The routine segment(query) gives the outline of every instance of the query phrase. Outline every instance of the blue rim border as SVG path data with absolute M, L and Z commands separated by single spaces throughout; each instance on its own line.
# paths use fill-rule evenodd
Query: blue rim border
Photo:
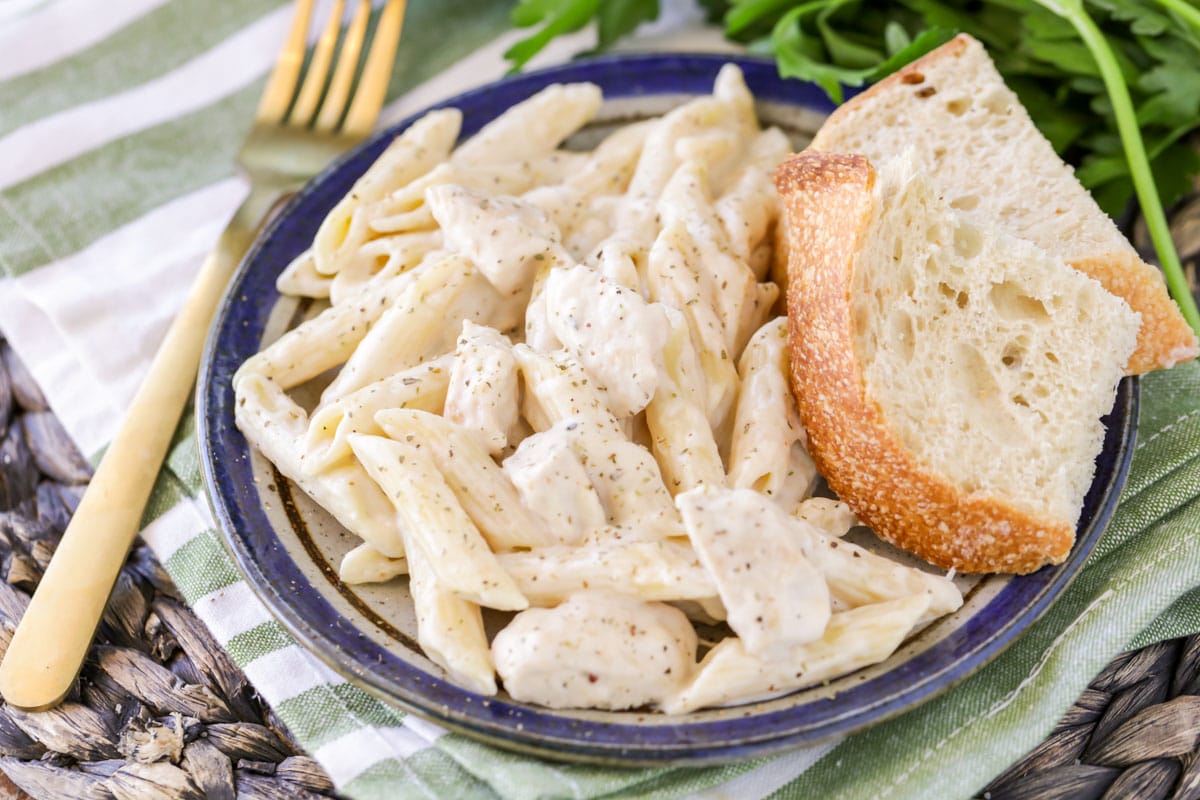
M 644 725 L 568 719 L 543 709 L 474 694 L 403 662 L 358 632 L 320 596 L 280 545 L 261 507 L 250 465 L 248 446 L 233 422 L 231 377 L 243 360 L 257 350 L 268 312 L 277 296 L 273 283 L 279 271 L 308 244 L 318 223 L 393 137 L 420 116 L 414 114 L 339 159 L 295 196 L 255 243 L 231 283 L 206 343 L 196 397 L 201 469 L 223 542 L 249 584 L 289 632 L 350 681 L 381 697 L 463 733 L 509 748 L 559 759 L 628 765 L 709 764 L 768 755 L 843 735 L 896 715 L 933 697 L 987 664 L 1039 618 L 1084 564 L 1116 507 L 1132 456 L 1138 410 L 1139 382 L 1131 377 L 1120 384 L 1097 471 L 1100 476 L 1087 495 L 1075 547 L 1064 564 L 1011 580 L 991 602 L 957 631 L 895 669 L 832 697 L 796 707 L 729 719 Z M 812 85 L 781 79 L 770 61 L 752 58 L 685 54 L 607 56 L 507 78 L 449 99 L 430 108 L 457 107 L 464 111 L 463 135 L 468 135 L 497 113 L 550 84 L 565 81 L 593 81 L 609 96 L 708 92 L 720 65 L 737 62 L 758 99 L 830 111 L 829 100 Z

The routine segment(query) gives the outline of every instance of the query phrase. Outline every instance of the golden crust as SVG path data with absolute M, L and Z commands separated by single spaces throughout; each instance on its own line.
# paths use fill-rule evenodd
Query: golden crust
M 1137 346 L 1126 366 L 1126 374 L 1135 375 L 1173 366 L 1200 357 L 1200 346 L 1194 333 L 1169 295 L 1160 271 L 1140 258 L 1131 245 L 1120 250 L 1068 262 L 1076 269 L 1096 279 L 1111 293 L 1123 299 L 1142 317 Z M 935 62 L 962 56 L 976 40 L 966 34 L 960 34 L 947 43 L 907 65 L 842 105 L 831 114 L 830 120 L 854 116 L 860 109 L 899 86 L 912 86 L 925 80 L 922 72 Z M 819 131 L 811 147 L 821 149 L 821 137 Z
M 1070 262 L 1072 267 L 1094 278 L 1109 292 L 1124 299 L 1133 310 L 1141 314 L 1137 345 L 1126 366 L 1126 374 L 1133 375 L 1170 367 L 1196 358 L 1200 353 L 1196 336 L 1169 295 L 1159 270 L 1145 262 L 1131 249 L 1127 252 L 1110 253 L 1105 256 Z
M 1039 517 L 1016 508 L 1002 498 L 970 495 L 917 459 L 905 448 L 868 391 L 856 353 L 850 294 L 857 257 L 873 209 L 875 172 L 864 156 L 807 152 L 785 161 L 776 172 L 776 186 L 784 202 L 789 241 L 789 283 L 787 295 L 792 382 L 813 459 L 833 490 L 881 537 L 939 566 L 965 572 L 1032 572 L 1045 564 L 1062 563 L 1074 542 L 1074 527 L 1065 521 Z

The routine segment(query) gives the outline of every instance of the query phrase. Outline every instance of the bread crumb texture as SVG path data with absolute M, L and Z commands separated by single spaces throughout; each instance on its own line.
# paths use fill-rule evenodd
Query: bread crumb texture
M 1123 366 L 1135 346 L 1140 318 L 1121 299 L 1036 245 L 960 211 L 926 179 L 912 154 L 887 161 L 878 174 L 866 156 L 807 152 L 785 162 L 777 173 L 777 185 L 786 207 L 789 257 L 789 341 L 794 389 L 814 459 L 831 486 L 878 535 L 938 565 L 966 572 L 1028 572 L 1066 557 L 1104 433 L 1099 417 L 1110 411 Z
M 876 166 L 907 151 L 951 207 L 983 225 L 995 224 L 1061 258 L 1080 271 L 1097 279 L 1110 292 L 1125 299 L 1142 317 L 1137 347 L 1126 366 L 1127 374 L 1138 374 L 1195 358 L 1200 353 L 1196 337 L 1169 296 L 1160 271 L 1144 261 L 1075 177 L 1073 169 L 1059 158 L 1012 91 L 1006 85 L 982 45 L 970 36 L 961 35 L 847 102 L 831 115 L 811 144 L 812 150 L 866 155 Z

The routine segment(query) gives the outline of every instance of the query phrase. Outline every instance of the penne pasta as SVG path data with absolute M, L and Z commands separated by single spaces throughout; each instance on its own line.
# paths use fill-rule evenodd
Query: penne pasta
M 393 409 L 380 412 L 376 418 L 381 428 L 394 440 L 423 450 L 478 531 L 484 536 L 491 550 L 498 551 L 549 545 L 555 541 L 541 517 L 525 508 L 516 490 L 499 467 L 470 433 L 437 415 L 411 409 Z
M 752 284 L 747 302 L 741 306 L 735 341 L 735 351 L 741 353 L 754 333 L 767 322 L 780 296 L 779 287 L 773 283 L 756 283 Z
M 656 213 L 656 207 L 665 187 L 679 165 L 679 160 L 675 153 L 677 143 L 680 139 L 706 131 L 725 129 L 732 121 L 728 104 L 718 98 L 709 96 L 697 98 L 669 112 L 656 122 L 647 136 L 623 202 L 616 216 L 614 227 L 627 239 L 647 248 L 652 244 L 659 223 Z
M 545 289 L 549 277 L 556 264 L 544 261 L 535 271 L 528 304 L 525 309 L 524 330 L 525 344 L 535 350 L 543 353 L 559 349 L 561 345 L 554 335 L 549 322 L 548 310 Z
M 372 204 L 383 199 L 391 192 L 406 185 L 428 172 L 447 158 L 457 138 L 461 124 L 461 113 L 453 108 L 428 113 L 398 136 L 323 221 L 314 239 L 313 249 L 316 271 L 330 276 L 339 270 L 338 260 L 345 253 L 352 252 L 371 238 L 366 212 Z
M 716 586 L 691 546 L 677 538 L 648 542 L 609 541 L 581 546 L 561 545 L 499 555 L 500 564 L 513 578 L 532 606 L 554 606 L 578 591 L 599 589 L 630 595 L 648 601 L 706 600 L 717 596 Z
M 329 296 L 334 305 L 356 297 L 360 289 L 370 283 L 379 274 L 401 274 L 419 266 L 428 255 L 443 248 L 442 233 L 436 230 L 404 233 L 370 240 L 353 252 L 346 255 L 336 273 L 329 281 Z
M 731 114 L 731 121 L 737 125 L 743 136 L 751 135 L 759 130 L 754 98 L 746 84 L 741 70 L 734 65 L 728 64 L 722 67 L 714 81 L 713 96 L 727 104 Z
M 522 196 L 521 200 L 539 207 L 560 232 L 564 242 L 569 242 L 568 250 L 574 259 L 581 261 L 605 234 L 610 226 L 593 224 L 597 221 L 596 210 L 603 196 L 618 201 L 628 184 L 652 122 L 648 121 L 623 127 L 606 138 L 575 170 L 564 176 L 560 183 L 533 187 Z M 589 230 L 579 230 L 590 222 Z M 601 231 L 593 236 L 591 231 Z
M 653 400 L 646 409 L 646 420 L 651 437 L 653 451 L 663 473 L 668 489 L 676 495 L 702 485 L 725 486 L 725 473 L 717 443 L 706 417 L 702 399 L 695 390 L 690 391 L 685 357 L 691 346 L 687 326 L 680 319 L 662 351 L 663 359 L 660 381 Z
M 393 510 L 387 498 L 356 462 L 346 462 L 317 476 L 309 475 L 305 465 L 307 454 L 303 445 L 307 419 L 303 411 L 271 379 L 258 375 L 248 375 L 236 386 L 235 422 L 251 444 L 277 467 L 280 473 L 292 481 L 350 531 L 388 557 L 399 558 L 405 555 L 402 531 L 403 523 Z
M 667 713 L 678 714 L 705 707 L 767 698 L 808 686 L 812 686 L 882 661 L 892 654 L 925 613 L 929 602 L 924 596 L 917 595 L 863 607 L 833 615 L 821 639 L 791 648 L 783 657 L 762 658 L 749 652 L 742 639 L 734 637 L 721 640 L 704 658 L 695 670 L 693 679 L 678 693 L 662 704 Z
M 651 299 L 678 310 L 686 320 L 695 352 L 704 375 L 706 390 L 705 413 L 712 429 L 721 428 L 732 410 L 738 387 L 737 371 L 725 342 L 723 325 L 701 290 L 701 284 L 695 270 L 699 268 L 692 263 L 692 244 L 686 241 L 686 230 L 679 224 L 663 228 L 650 251 L 647 264 L 646 281 Z
M 858 522 L 845 503 L 810 495 L 819 481 L 791 391 L 786 321 L 779 314 L 783 227 L 771 173 L 791 147 L 783 131 L 759 128 L 753 98 L 736 66 L 721 69 L 710 94 L 687 101 L 661 117 L 619 127 L 588 151 L 593 131 L 574 136 L 600 108 L 600 90 L 589 84 L 552 85 L 509 109 L 456 147 L 462 120 L 457 110 L 433 111 L 394 140 L 322 222 L 312 244 L 277 279 L 279 291 L 319 300 L 279 305 L 276 319 L 303 308 L 307 319 L 244 363 L 234 377 L 236 421 L 250 443 L 356 538 L 340 561 L 339 578 L 350 585 L 407 577 L 419 646 L 452 680 L 474 693 L 495 694 L 498 672 L 510 697 L 554 707 L 628 708 L 648 705 L 672 713 L 763 698 L 830 679 L 887 658 L 915 628 L 961 607 L 962 594 L 951 579 L 907 566 L 840 537 Z M 697 665 L 698 631 L 711 649 Z
M 540 352 L 524 344 L 514 345 L 513 352 L 524 378 L 526 407 L 523 413 L 537 431 L 542 431 L 568 419 L 580 420 L 615 435 L 620 435 L 620 426 L 616 417 L 608 407 L 602 390 L 593 383 L 578 361 L 562 350 L 551 353 Z
M 751 489 L 766 494 L 788 510 L 809 496 L 817 476 L 816 466 L 805 448 L 805 436 L 790 388 L 786 319 L 778 318 L 759 329 L 749 343 L 739 362 L 741 385 L 734 418 L 727 480 L 731 487 Z
M 925 596 L 928 601 L 926 613 L 918 622 L 923 623 L 957 610 L 963 603 L 962 593 L 949 578 L 903 565 L 878 555 L 850 542 L 827 536 L 800 520 L 805 550 L 812 562 L 823 576 L 834 601 L 842 610 L 919 595 Z
M 462 598 L 441 583 L 429 559 L 415 547 L 409 559 L 410 573 L 409 588 L 417 621 L 418 643 L 428 657 L 471 691 L 486 695 L 496 694 L 495 672 L 479 605 Z
M 337 577 L 344 583 L 349 584 L 380 583 L 408 573 L 408 563 L 406 558 L 389 558 L 370 545 L 364 542 L 346 553 L 341 560 Z
M 317 272 L 311 248 L 298 255 L 280 274 L 276 281 L 276 288 L 281 294 L 302 297 L 321 299 L 330 298 L 332 280 L 330 278 Z
M 707 188 L 708 176 L 702 165 L 696 161 L 683 162 L 665 188 L 657 206 L 665 229 L 677 224 L 685 230 L 698 262 L 693 267 L 699 284 L 697 291 L 711 305 L 721 323 L 725 347 L 732 357 L 736 358 L 753 329 L 746 329 L 742 322 L 747 304 L 753 308 L 760 295 L 756 278 L 749 266 L 733 254 Z
M 481 534 L 459 503 L 438 470 L 431 456 L 415 443 L 353 433 L 348 440 L 358 460 L 391 502 L 402 521 L 410 572 L 416 564 L 412 551 L 419 551 L 441 585 L 465 600 L 492 608 L 514 610 L 525 608 L 528 604 L 511 578 L 502 570 Z
M 457 148 L 451 159 L 455 164 L 473 166 L 485 164 L 500 164 L 526 161 L 550 153 L 568 137 L 594 117 L 601 103 L 601 93 L 595 85 L 583 83 L 552 85 L 506 111 Z
M 832 538 L 841 538 L 860 522 L 857 517 L 845 502 L 829 498 L 813 496 L 805 499 L 798 503 L 792 511 L 793 515 L 806 522 L 823 535 Z
M 445 162 L 437 166 L 426 174 L 392 193 L 385 201 L 378 204 L 374 212 L 366 221 L 371 232 L 382 235 L 393 235 L 438 231 L 437 222 L 427 201 L 428 192 L 447 185 L 459 186 L 469 190 L 483 190 L 503 194 L 517 194 L 529 190 L 535 183 L 527 165 L 502 164 L 468 167 Z
M 448 394 L 453 356 L 448 354 L 399 372 L 363 387 L 316 410 L 311 417 L 305 437 L 307 451 L 306 470 L 311 474 L 317 474 L 353 455 L 347 438 L 352 433 L 377 434 L 382 432 L 375 420 L 376 412 L 393 408 L 412 408 L 433 413 L 442 413 Z
M 350 357 L 374 324 L 395 299 L 407 292 L 422 270 L 418 269 L 402 274 L 380 273 L 357 292 L 352 300 L 334 305 L 285 334 L 241 365 L 234 377 L 235 388 L 242 376 L 253 374 L 270 378 L 283 389 L 290 389 L 345 363 Z
M 775 168 L 791 151 L 791 145 L 786 135 L 779 128 L 768 128 L 754 137 L 750 144 L 747 157 L 732 180 L 731 185 L 715 202 L 715 210 L 733 254 L 744 261 L 749 261 L 753 252 L 764 240 L 779 214 L 778 196 L 771 177 Z M 763 281 L 767 277 L 765 271 L 755 273 L 756 280 Z
M 469 319 L 507 329 L 514 323 L 520 308 L 511 298 L 501 297 L 467 259 L 457 255 L 431 263 L 416 273 L 414 279 L 382 315 L 362 339 L 335 379 L 322 394 L 322 406 L 362 387 L 451 350 L 463 320 Z

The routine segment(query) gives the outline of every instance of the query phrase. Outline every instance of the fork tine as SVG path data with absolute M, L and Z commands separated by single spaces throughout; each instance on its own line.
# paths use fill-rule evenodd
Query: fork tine
M 306 125 L 312 118 L 324 88 L 338 35 L 340 31 L 344 4 L 344 0 L 335 0 L 335 4 L 329 15 L 328 21 L 319 38 L 295 104 L 289 117 L 291 124 Z
M 282 121 L 293 96 L 304 57 L 307 33 L 314 0 L 298 0 L 289 33 L 266 86 L 255 115 L 256 122 L 273 123 Z
M 377 119 L 384 100 L 394 64 L 396 50 L 401 33 L 406 5 L 405 0 L 388 0 L 380 18 L 355 96 L 342 127 L 346 134 L 364 136 L 371 131 Z
M 335 130 L 348 102 L 350 91 L 366 31 L 371 9 L 370 0 L 360 0 L 356 13 L 347 31 L 342 44 L 334 74 L 314 126 L 319 131 L 331 132 Z

